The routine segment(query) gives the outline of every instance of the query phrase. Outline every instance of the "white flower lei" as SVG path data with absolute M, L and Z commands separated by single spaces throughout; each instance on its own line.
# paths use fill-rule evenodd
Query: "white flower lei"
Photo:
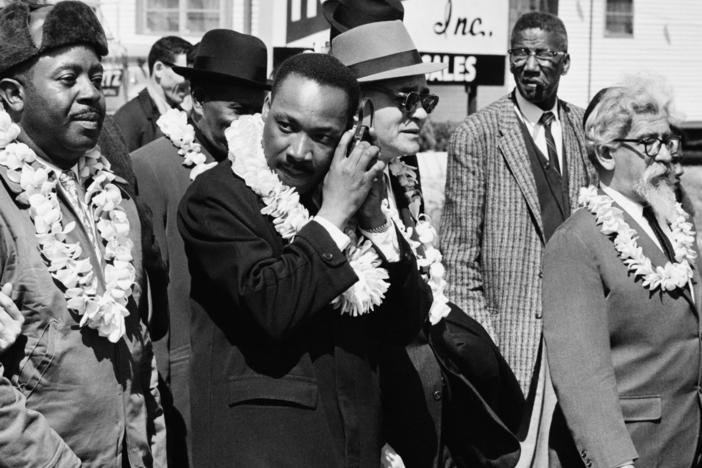
M 676 203 L 676 218 L 670 226 L 671 232 L 671 241 L 674 250 L 676 263 L 667 262 L 664 266 L 653 266 L 650 259 L 644 255 L 642 249 L 636 242 L 637 238 L 636 231 L 629 226 L 624 220 L 622 210 L 612 206 L 613 201 L 608 195 L 599 195 L 596 187 L 591 186 L 581 188 L 579 196 L 579 204 L 587 208 L 594 215 L 602 233 L 608 236 L 614 235 L 613 241 L 620 258 L 630 271 L 643 278 L 643 287 L 654 291 L 659 288 L 663 291 L 672 291 L 678 288 L 687 287 L 689 281 L 694 276 L 690 263 L 696 259 L 697 255 L 693 248 L 695 240 L 695 234 L 691 223 L 687 221 L 689 216 L 683 209 L 680 203 Z
M 218 164 L 215 162 L 206 163 L 206 157 L 202 152 L 201 145 L 195 142 L 195 132 L 193 127 L 187 121 L 187 116 L 185 112 L 171 108 L 159 117 L 157 124 L 162 132 L 178 149 L 178 153 L 184 158 L 182 164 L 187 167 L 192 168 L 189 175 L 190 180 L 194 180 L 200 174 Z
M 263 121 L 260 114 L 242 116 L 231 124 L 225 133 L 228 143 L 229 157 L 232 161 L 232 171 L 244 180 L 247 186 L 260 197 L 265 205 L 261 210 L 261 214 L 271 216 L 276 230 L 285 241 L 292 241 L 297 233 L 310 219 L 308 211 L 299 201 L 299 195 L 294 188 L 284 185 L 275 172 L 268 167 L 261 143 L 263 135 Z M 358 316 L 368 313 L 381 304 L 389 287 L 387 271 L 380 267 L 381 261 L 374 249 L 371 242 L 351 231 L 346 231 L 352 241 L 349 247 L 344 252 L 359 280 L 331 303 L 337 308 L 341 307 L 341 313 L 353 316 Z
M 97 221 L 96 227 L 105 246 L 104 259 L 106 264 L 104 269 L 105 293 L 98 295 L 98 281 L 88 257 L 81 258 L 82 250 L 79 243 L 67 243 L 67 236 L 76 226 L 75 221 L 63 225 L 61 209 L 56 191 L 57 175 L 55 170 L 35 163 L 37 157 L 33 150 L 23 143 L 15 141 L 20 132 L 19 127 L 12 122 L 8 114 L 0 109 L 0 164 L 8 169 L 7 176 L 10 181 L 19 185 L 21 189 L 16 201 L 29 206 L 29 214 L 33 223 L 42 256 L 53 279 L 64 288 L 64 295 L 68 308 L 81 316 L 80 325 L 95 329 L 112 343 L 116 343 L 125 334 L 125 317 L 130 314 L 126 307 L 135 279 L 132 253 L 133 243 L 129 237 L 129 222 L 126 214 L 120 206 L 122 199 L 120 189 L 111 182 L 116 178 L 110 170 L 110 164 L 95 147 L 78 160 L 79 179 L 90 181 L 85 193 L 85 201 Z
M 444 278 L 445 274 L 445 268 L 442 264 L 442 253 L 433 245 L 437 237 L 437 233 L 431 222 L 430 217 L 425 214 L 416 215 L 417 220 L 414 228 L 419 242 L 412 239 L 412 229 L 405 226 L 397 214 L 386 209 L 386 214 L 391 216 L 412 249 L 417 259 L 418 266 L 423 272 L 423 277 L 432 290 L 433 296 L 433 301 L 429 314 L 430 323 L 434 325 L 449 314 L 451 309 L 448 305 L 448 299 L 444 293 L 447 283 Z M 397 178 L 404 191 L 409 203 L 421 202 L 421 196 L 416 188 L 418 179 L 417 174 L 417 169 L 403 162 L 397 157 L 389 163 L 391 173 Z

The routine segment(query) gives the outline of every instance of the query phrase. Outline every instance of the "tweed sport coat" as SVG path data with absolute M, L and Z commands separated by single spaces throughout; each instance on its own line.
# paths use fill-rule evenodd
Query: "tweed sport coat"
M 562 467 L 614 467 L 626 461 L 636 459 L 636 468 L 687 468 L 692 466 L 700 435 L 702 368 L 701 325 L 699 312 L 702 296 L 698 262 L 693 271 L 695 301 L 688 289 L 662 293 L 645 289 L 640 278 L 630 273 L 618 255 L 611 238 L 601 233 L 593 215 L 582 208 L 564 222 L 547 244 L 544 257 L 544 336 L 553 383 L 569 430 L 560 427 L 559 432 L 573 434 L 577 453 L 562 452 L 563 447 L 555 447 Z M 624 220 L 638 235 L 638 245 L 655 267 L 668 262 L 664 253 L 625 211 Z
M 537 356 L 541 335 L 541 291 L 542 275 L 541 264 L 545 241 L 536 186 L 518 117 L 510 96 L 505 96 L 480 112 L 468 116 L 450 138 L 445 205 L 441 228 L 442 246 L 448 271 L 449 298 L 483 325 L 493 338 L 519 381 L 523 391 L 527 392 Z M 576 208 L 578 189 L 596 180 L 595 171 L 587 159 L 582 129 L 582 110 L 559 99 L 559 110 L 563 135 L 563 146 L 567 160 L 570 202 L 572 210 Z

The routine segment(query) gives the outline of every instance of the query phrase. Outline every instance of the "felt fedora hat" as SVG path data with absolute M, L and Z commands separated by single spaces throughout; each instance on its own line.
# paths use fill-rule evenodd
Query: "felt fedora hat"
M 338 59 L 355 73 L 360 83 L 397 78 L 430 73 L 443 69 L 447 65 L 440 63 L 424 63 L 406 29 L 400 20 L 373 22 L 350 29 L 342 33 L 332 41 L 331 54 Z
M 236 82 L 262 88 L 268 88 L 267 77 L 267 50 L 265 45 L 259 38 L 227 29 L 214 29 L 205 33 L 198 47 L 192 67 L 173 66 L 173 71 L 191 80 L 210 80 L 218 82 Z
M 0 75 L 32 58 L 43 54 L 53 49 L 71 45 L 84 44 L 92 47 L 100 57 L 108 54 L 107 40 L 103 29 L 95 14 L 89 6 L 79 1 L 63 1 L 52 5 L 40 5 L 21 2 L 14 2 L 0 10 Z
M 404 10 L 401 0 L 328 0 L 323 3 L 322 7 L 324 16 L 331 25 L 330 38 L 334 39 L 337 35 L 350 29 L 361 25 L 373 22 L 395 20 L 402 20 L 404 17 Z

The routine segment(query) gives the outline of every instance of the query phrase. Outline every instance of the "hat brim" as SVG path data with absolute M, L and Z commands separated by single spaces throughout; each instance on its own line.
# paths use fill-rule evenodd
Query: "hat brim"
M 361 83 L 399 78 L 417 75 L 422 75 L 435 72 L 446 68 L 449 65 L 442 63 L 419 63 L 382 72 L 358 78 L 357 81 Z
M 331 27 L 335 29 L 340 33 L 347 31 L 349 28 L 337 21 L 335 16 L 337 8 L 342 4 L 337 0 L 325 0 L 322 4 L 323 15 L 329 23 Z
M 262 82 L 251 80 L 245 78 L 227 74 L 187 67 L 173 66 L 173 71 L 189 80 L 196 79 L 208 79 L 220 82 L 230 82 L 236 84 L 243 84 L 263 89 L 271 90 L 271 85 L 269 81 Z

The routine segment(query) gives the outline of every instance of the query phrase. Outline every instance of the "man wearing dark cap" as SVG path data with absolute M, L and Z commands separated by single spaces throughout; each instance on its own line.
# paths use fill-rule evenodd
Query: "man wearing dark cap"
M 160 374 L 170 391 L 163 391 L 168 433 L 169 460 L 171 465 L 182 466 L 187 461 L 185 436 L 190 425 L 188 374 L 190 359 L 190 277 L 182 241 L 175 222 L 178 204 L 186 190 L 198 174 L 227 158 L 227 147 L 224 130 L 240 116 L 261 111 L 267 87 L 267 51 L 265 45 L 256 37 L 218 28 L 205 34 L 199 47 L 192 67 L 174 67 L 175 71 L 191 81 L 193 108 L 189 119 L 183 111 L 170 110 L 157 121 L 165 136 L 158 139 L 132 153 L 132 160 L 138 183 L 140 197 L 152 210 L 154 232 L 169 272 L 168 294 L 169 334 L 155 345 Z M 167 404 L 172 397 L 173 405 Z
M 158 118 L 170 108 L 181 109 L 181 105 L 188 94 L 188 83 L 185 78 L 174 71 L 174 66 L 186 66 L 187 58 L 193 46 L 183 38 L 176 36 L 167 36 L 159 39 L 152 45 L 147 58 L 149 76 L 146 82 L 146 86 L 137 96 L 126 103 L 116 112 L 114 118 L 126 141 L 129 151 L 133 151 L 162 136 L 157 124 Z
M 7 113 L 0 111 L 0 282 L 14 285 L 9 294 L 25 318 L 20 338 L 2 354 L 0 388 L 0 462 L 7 467 L 148 467 L 165 465 L 165 437 L 150 339 L 139 313 L 145 307 L 139 220 L 134 203 L 121 188 L 124 182 L 110 171 L 109 164 L 96 146 L 104 115 L 101 57 L 107 54 L 106 36 L 92 10 L 82 2 L 67 1 L 51 6 L 32 6 L 16 2 L 0 10 L 0 97 Z

